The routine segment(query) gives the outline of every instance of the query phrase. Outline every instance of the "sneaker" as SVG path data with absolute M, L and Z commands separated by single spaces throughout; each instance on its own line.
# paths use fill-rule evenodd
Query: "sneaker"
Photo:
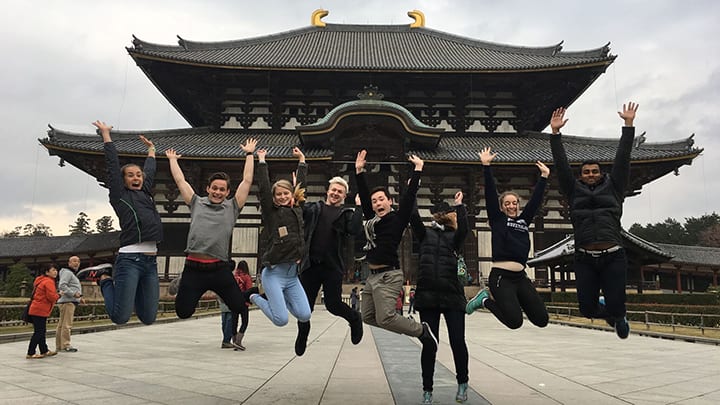
M 436 337 L 431 330 L 426 322 L 422 322 L 423 332 L 421 336 L 419 336 L 419 340 L 422 342 L 423 346 L 428 345 L 432 350 L 436 351 L 438 347 L 438 341 Z
M 478 309 L 483 308 L 483 301 L 489 298 L 489 294 L 487 289 L 481 289 L 467 304 L 465 309 L 467 314 L 470 315 Z
M 173 295 L 171 296 L 177 295 L 177 294 L 179 290 L 179 285 L 182 277 L 180 276 L 171 281 L 168 286 L 168 295 Z
M 423 394 L 423 399 L 422 404 L 432 404 L 433 402 L 432 396 L 433 398 L 432 392 L 428 391 L 424 391 Z
M 247 290 L 243 292 L 244 297 L 246 302 L 248 303 L 252 303 L 250 300 L 250 296 L 253 294 L 259 294 L 259 289 L 256 287 L 252 287 Z
M 26 355 L 26 359 L 40 359 L 45 357 L 45 355 L 43 354 L 36 353 L 36 354 L 29 355 L 31 354 Z
M 362 339 L 363 335 L 363 327 L 362 316 L 358 311 L 354 311 L 355 319 L 349 323 L 351 331 L 351 341 L 353 345 L 359 344 Z
M 615 330 L 618 337 L 622 339 L 626 339 L 629 336 L 630 328 L 629 324 L 625 316 L 621 319 L 619 319 L 615 321 Z
M 104 263 L 95 266 L 89 267 L 83 269 L 78 271 L 76 275 L 79 280 L 99 280 L 103 274 L 110 276 L 112 275 L 112 263 Z
M 222 342 L 221 347 L 222 349 L 231 348 L 236 348 L 236 346 L 230 342 Z
M 467 395 L 468 383 L 459 383 L 458 386 L 456 397 L 456 402 L 461 403 L 463 403 L 467 401 Z
M 71 347 L 67 347 L 61 350 L 64 352 L 77 352 L 78 350 L 77 348 Z
M 49 351 L 43 354 L 45 357 L 49 357 L 54 356 L 58 354 L 58 352 L 54 351 Z
M 307 341 L 310 329 L 310 322 L 298 322 L 298 334 L 296 338 L 295 345 L 295 352 L 297 356 L 302 356 L 305 352 L 307 344 Z
M 607 314 L 605 308 L 605 297 L 603 296 L 599 296 L 598 301 L 598 303 L 600 307 L 600 313 L 608 315 Z M 615 328 L 615 320 L 611 317 L 607 316 L 605 319 L 606 323 L 611 327 Z

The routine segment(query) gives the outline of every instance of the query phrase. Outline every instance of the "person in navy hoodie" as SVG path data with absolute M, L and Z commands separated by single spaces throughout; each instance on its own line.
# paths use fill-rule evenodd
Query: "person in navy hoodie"
M 486 206 L 491 230 L 492 266 L 488 282 L 492 299 L 489 295 L 487 289 L 483 289 L 467 303 L 466 313 L 470 315 L 478 308 L 484 307 L 491 311 L 497 319 L 510 329 L 517 329 L 523 324 L 523 310 L 530 321 L 538 327 L 546 327 L 549 318 L 547 311 L 542 299 L 533 286 L 525 271 L 526 264 L 530 248 L 529 227 L 541 205 L 550 170 L 546 165 L 537 160 L 536 165 L 540 171 L 540 178 L 526 206 L 521 212 L 519 194 L 509 191 L 498 196 L 491 168 L 491 162 L 497 155 L 487 146 L 479 154 L 484 169 Z

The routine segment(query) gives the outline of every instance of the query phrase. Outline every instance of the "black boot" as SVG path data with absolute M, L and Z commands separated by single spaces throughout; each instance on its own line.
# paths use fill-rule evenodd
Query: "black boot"
M 310 331 L 310 321 L 303 322 L 297 321 L 298 329 L 298 333 L 295 344 L 295 352 L 297 356 L 302 356 L 305 352 L 307 343 L 307 339 Z
M 362 315 L 357 311 L 353 311 L 355 318 L 349 323 L 351 330 L 351 340 L 352 344 L 357 345 L 362 340 L 363 334 L 363 328 Z

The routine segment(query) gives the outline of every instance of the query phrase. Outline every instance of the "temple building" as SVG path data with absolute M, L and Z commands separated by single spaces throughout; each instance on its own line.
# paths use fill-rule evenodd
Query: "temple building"
M 477 152 L 487 145 L 500 152 L 493 165 L 500 191 L 512 189 L 527 199 L 539 175 L 534 161 L 552 162 L 548 133 L 541 132 L 548 124 L 553 109 L 570 106 L 616 60 L 608 45 L 584 51 L 564 52 L 562 42 L 544 47 L 516 46 L 483 41 L 426 28 L 424 15 L 418 11 L 409 11 L 410 23 L 398 25 L 355 25 L 324 22 L 329 12 L 317 9 L 307 27 L 259 37 L 220 42 L 197 42 L 179 37 L 177 45 L 157 45 L 135 37 L 127 52 L 147 77 L 187 121 L 191 127 L 173 130 L 113 131 L 113 139 L 124 163 L 142 163 L 147 150 L 137 137 L 141 133 L 153 140 L 159 153 L 172 146 L 184 157 L 179 161 L 192 187 L 202 194 L 208 174 L 222 169 L 239 182 L 245 160 L 240 145 L 247 137 L 259 138 L 259 146 L 268 150 L 271 176 L 288 178 L 296 163 L 291 154 L 292 146 L 301 146 L 309 163 L 308 200 L 323 199 L 328 180 L 335 175 L 343 176 L 351 183 L 350 198 L 354 197 L 354 159 L 360 149 L 367 149 L 369 185 L 386 185 L 395 197 L 402 193 L 411 169 L 406 155 L 416 154 L 426 161 L 417 202 L 422 216 L 428 219 L 430 206 L 452 197 L 458 189 L 464 191 L 472 230 L 466 242 L 464 254 L 471 276 L 489 275 L 490 237 L 484 207 L 482 167 Z M 190 215 L 171 177 L 167 160 L 159 156 L 154 199 L 164 221 L 166 238 L 160 246 L 159 271 L 167 274 L 180 271 Z M 689 136 L 665 143 L 646 142 L 645 134 L 637 134 L 632 154 L 631 180 L 626 195 L 638 195 L 644 185 L 691 163 L 702 151 Z M 106 176 L 101 138 L 95 134 L 72 133 L 51 126 L 46 138 L 40 140 L 49 153 L 91 175 L 102 185 Z M 550 247 L 571 232 L 567 206 L 558 190 L 557 179 L 551 175 L 544 204 L 536 219 L 532 237 L 535 250 Z M 258 242 L 261 225 L 255 185 L 235 227 L 231 255 L 255 265 L 263 248 Z M 575 166 L 585 159 L 598 159 L 604 166 L 612 163 L 620 133 L 619 127 L 601 139 L 566 133 L 564 140 L 569 160 Z M 409 230 L 400 248 L 403 268 L 413 269 L 417 259 Z M 533 277 L 547 280 L 548 274 L 541 270 Z M 355 275 L 357 262 L 348 274 Z

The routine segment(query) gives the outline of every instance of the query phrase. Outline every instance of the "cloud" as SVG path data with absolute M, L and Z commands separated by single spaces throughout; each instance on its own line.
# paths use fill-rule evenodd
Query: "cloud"
M 720 172 L 717 108 L 720 85 L 720 58 L 715 41 L 719 36 L 720 2 L 705 0 L 691 3 L 663 0 L 648 2 L 607 1 L 599 3 L 556 1 L 532 2 L 516 0 L 493 2 L 434 0 L 395 2 L 372 0 L 358 4 L 336 0 L 293 2 L 272 0 L 256 3 L 229 1 L 202 2 L 182 0 L 103 2 L 80 0 L 69 2 L 40 0 L 31 2 L 12 1 L 4 5 L 0 21 L 0 51 L 4 56 L 0 103 L 1 137 L 0 183 L 6 191 L 0 195 L 0 230 L 31 222 L 50 222 L 55 234 L 65 234 L 79 211 L 86 211 L 93 220 L 112 213 L 106 193 L 90 176 L 71 166 L 58 167 L 58 160 L 38 145 L 37 138 L 44 137 L 49 123 L 61 128 L 92 132 L 91 121 L 101 118 L 122 129 L 156 129 L 188 126 L 133 62 L 124 48 L 131 45 L 132 34 L 152 43 L 175 44 L 178 36 L 197 41 L 222 41 L 260 36 L 307 26 L 314 8 L 330 9 L 326 22 L 364 24 L 407 24 L 412 21 L 405 13 L 415 8 L 425 12 L 427 28 L 483 40 L 525 46 L 546 46 L 563 41 L 564 50 L 585 50 L 611 43 L 611 53 L 619 55 L 615 63 L 570 107 L 568 130 L 577 135 L 618 138 L 620 122 L 615 112 L 628 100 L 639 101 L 638 131 L 647 131 L 648 143 L 682 139 L 695 132 L 695 143 L 706 151 L 692 166 L 680 168 L 680 177 L 668 175 L 645 187 L 641 195 L 627 200 L 624 223 L 661 221 L 668 217 L 698 216 L 711 210 L 720 197 L 720 185 L 714 174 Z

